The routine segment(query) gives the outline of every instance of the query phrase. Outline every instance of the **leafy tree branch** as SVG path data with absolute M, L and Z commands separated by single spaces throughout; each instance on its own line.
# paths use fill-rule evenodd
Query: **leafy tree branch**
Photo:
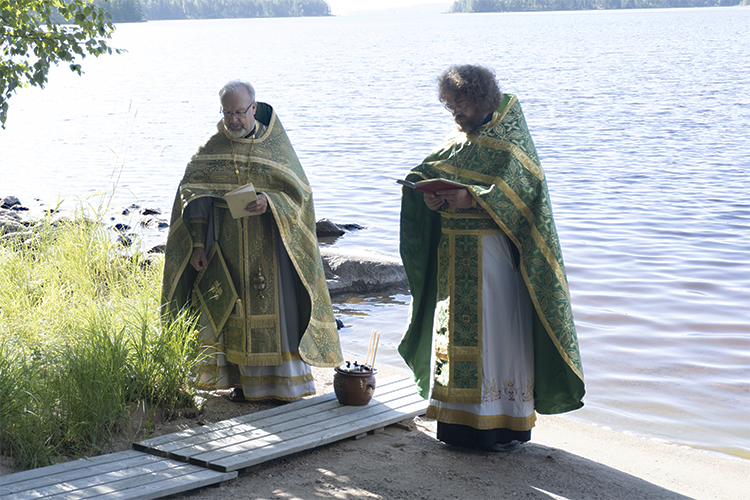
M 0 124 L 4 129 L 9 107 L 8 101 L 18 88 L 30 86 L 44 87 L 47 82 L 50 67 L 61 62 L 68 63 L 71 70 L 81 75 L 82 71 L 79 61 L 89 55 L 97 56 L 121 51 L 108 46 L 107 42 L 114 30 L 110 15 L 102 8 L 94 6 L 89 0 L 0 0 Z

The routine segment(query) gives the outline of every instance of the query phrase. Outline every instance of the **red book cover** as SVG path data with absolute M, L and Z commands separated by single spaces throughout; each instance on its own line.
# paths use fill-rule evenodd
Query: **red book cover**
M 398 180 L 397 182 L 403 185 L 421 192 L 434 193 L 438 191 L 444 190 L 466 188 L 464 184 L 446 179 L 440 178 L 435 179 L 429 179 L 416 182 L 412 182 L 403 180 Z

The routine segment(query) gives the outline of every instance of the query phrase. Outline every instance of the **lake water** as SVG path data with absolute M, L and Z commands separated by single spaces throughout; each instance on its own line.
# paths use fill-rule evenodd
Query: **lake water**
M 136 204 L 161 210 L 166 220 L 186 162 L 220 119 L 217 91 L 227 80 L 241 77 L 255 83 L 259 99 L 273 104 L 289 133 L 314 188 L 317 215 L 341 223 L 356 222 L 368 228 L 339 239 L 334 246 L 398 253 L 399 189 L 395 183 L 442 139 L 453 125 L 435 95 L 435 77 L 449 64 L 471 62 L 495 67 L 503 90 L 519 96 L 546 172 L 567 269 L 587 385 L 586 406 L 569 417 L 659 439 L 750 458 L 750 56 L 750 8 L 455 15 L 356 16 L 335 18 L 172 21 L 118 26 L 112 44 L 128 53 L 83 61 L 84 77 L 73 75 L 64 66 L 53 70 L 46 90 L 24 89 L 11 99 L 7 129 L 0 132 L 0 196 L 16 195 L 35 212 L 61 198 L 99 204 L 101 193 L 112 193 L 112 207 Z M 377 362 L 403 366 L 394 349 L 404 329 L 410 297 L 407 292 L 337 302 L 337 314 L 348 327 L 341 332 L 346 355 L 364 358 L 372 328 L 383 332 Z M 145 239 L 163 241 L 166 233 L 149 232 Z

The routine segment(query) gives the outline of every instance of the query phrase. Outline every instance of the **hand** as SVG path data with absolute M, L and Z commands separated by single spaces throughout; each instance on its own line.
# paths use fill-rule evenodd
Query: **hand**
M 207 267 L 207 257 L 204 248 L 200 247 L 194 248 L 190 259 L 190 263 L 196 271 L 201 271 Z
M 267 197 L 262 193 L 258 193 L 256 201 L 249 203 L 245 208 L 246 212 L 261 213 L 266 213 L 268 206 Z
M 446 201 L 453 207 L 463 209 L 472 207 L 473 197 L 466 188 L 462 188 L 460 189 L 440 190 L 435 193 L 438 197 L 442 197 Z
M 445 203 L 445 198 L 441 196 L 437 196 L 431 193 L 424 193 L 423 196 L 424 201 L 427 207 L 432 210 L 437 210 Z

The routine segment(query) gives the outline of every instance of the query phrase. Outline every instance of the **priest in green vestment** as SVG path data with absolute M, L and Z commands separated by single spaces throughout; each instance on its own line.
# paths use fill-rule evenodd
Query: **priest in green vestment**
M 336 324 L 326 283 L 315 228 L 315 218 L 311 188 L 282 124 L 270 105 L 256 101 L 254 88 L 248 82 L 232 81 L 219 91 L 223 116 L 217 131 L 200 147 L 187 166 L 175 199 L 166 250 L 162 292 L 162 300 L 166 313 L 172 315 L 186 306 L 198 311 L 206 358 L 199 371 L 198 381 L 203 387 L 231 389 L 230 398 L 237 401 L 267 399 L 290 401 L 315 393 L 311 366 L 335 367 L 343 362 Z M 224 194 L 251 183 L 257 198 L 247 203 L 236 219 L 228 207 Z
M 398 350 L 413 371 L 421 394 L 430 399 L 426 416 L 438 420 L 438 439 L 450 444 L 508 452 L 530 439 L 537 413 L 550 414 L 580 409 L 585 387 L 567 280 L 544 173 L 516 95 L 501 94 L 492 70 L 479 66 L 466 65 L 449 67 L 439 78 L 439 97 L 458 126 L 420 165 L 411 170 L 405 178 L 416 186 L 403 188 L 400 234 L 400 250 L 412 296 L 408 327 Z M 429 191 L 429 179 L 449 179 L 461 186 Z

